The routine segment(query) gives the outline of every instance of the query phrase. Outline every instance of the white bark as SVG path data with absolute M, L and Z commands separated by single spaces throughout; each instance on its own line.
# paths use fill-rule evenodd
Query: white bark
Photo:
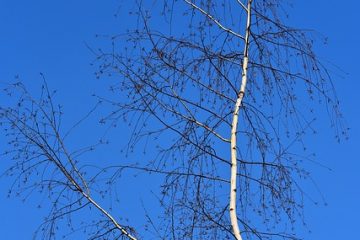
M 248 64 L 248 60 L 249 42 L 250 36 L 251 14 L 251 6 L 252 0 L 248 0 L 247 9 L 247 14 L 246 29 L 244 49 L 244 57 L 242 67 L 242 80 L 240 90 L 234 107 L 231 134 L 231 178 L 230 183 L 231 187 L 230 194 L 230 219 L 232 227 L 233 232 L 237 240 L 242 240 L 241 233 L 238 225 L 238 221 L 236 209 L 237 191 L 237 145 L 236 147 L 237 139 L 237 135 L 238 121 L 239 111 L 241 106 L 245 91 L 248 77 L 247 74 Z
M 245 37 L 243 36 L 231 29 L 226 27 L 223 25 L 214 17 L 209 13 L 191 1 L 187 0 L 183 0 L 188 4 L 191 5 L 193 8 L 197 10 L 203 14 L 209 19 L 213 21 L 217 26 L 226 32 L 230 33 L 231 34 L 244 40 L 245 40 Z
M 138 240 L 133 236 L 122 226 L 104 209 L 95 201 L 88 195 L 83 192 L 82 193 L 87 200 L 94 206 L 112 222 L 115 227 L 116 228 L 121 231 L 121 233 L 127 237 L 128 239 L 133 240 Z

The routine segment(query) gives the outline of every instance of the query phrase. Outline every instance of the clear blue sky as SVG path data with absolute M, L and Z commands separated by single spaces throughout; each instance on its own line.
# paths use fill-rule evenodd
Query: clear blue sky
M 116 11 L 118 1 L 55 0 L 51 1 L 39 0 L 30 1 L 20 0 L 0 0 L 0 84 L 13 81 L 15 75 L 19 75 L 28 86 L 35 89 L 41 82 L 39 72 L 44 72 L 51 87 L 59 91 L 60 99 L 65 107 L 67 113 L 74 121 L 89 109 L 89 95 L 105 86 L 92 75 L 95 69 L 88 64 L 93 60 L 93 56 L 85 46 L 85 42 L 91 45 L 105 44 L 94 38 L 95 34 L 110 34 L 117 33 L 126 26 L 126 15 L 116 19 L 112 16 Z M 350 140 L 337 145 L 326 121 L 319 125 L 319 135 L 310 141 L 312 149 L 317 153 L 318 161 L 330 167 L 332 172 L 320 167 L 312 170 L 314 179 L 328 203 L 327 207 L 308 204 L 306 210 L 306 219 L 313 234 L 304 233 L 305 239 L 323 240 L 350 239 L 359 239 L 357 232 L 359 227 L 360 203 L 360 159 L 358 151 L 360 147 L 360 93 L 360 67 L 359 58 L 360 54 L 359 1 L 353 0 L 336 1 L 332 0 L 306 0 L 302 1 L 294 1 L 294 8 L 291 16 L 296 26 L 315 29 L 329 37 L 329 44 L 318 50 L 318 55 L 335 63 L 347 73 L 339 77 L 335 76 L 334 80 L 345 117 L 350 128 Z M 6 190 L 11 183 L 9 179 L 0 178 L 0 239 L 13 240 L 31 239 L 32 232 L 42 220 L 44 212 L 36 208 L 35 199 L 25 203 L 16 198 L 6 199 Z M 1 159 L 0 168 L 9 165 Z

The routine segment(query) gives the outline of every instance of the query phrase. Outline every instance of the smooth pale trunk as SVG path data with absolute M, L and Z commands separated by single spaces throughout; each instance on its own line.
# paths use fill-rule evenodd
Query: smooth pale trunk
M 231 186 L 230 195 L 230 219 L 232 227 L 233 232 L 237 240 L 242 240 L 241 233 L 239 228 L 236 209 L 237 191 L 237 145 L 236 147 L 237 139 L 237 134 L 239 113 L 246 87 L 247 79 L 248 59 L 249 41 L 250 35 L 251 13 L 251 6 L 252 0 L 249 0 L 247 6 L 247 16 L 245 41 L 244 52 L 244 56 L 242 68 L 242 80 L 240 90 L 234 108 L 232 124 L 231 133 L 231 173 L 230 188 Z

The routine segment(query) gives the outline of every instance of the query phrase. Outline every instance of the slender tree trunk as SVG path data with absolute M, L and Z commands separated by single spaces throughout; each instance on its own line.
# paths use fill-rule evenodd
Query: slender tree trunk
M 251 6 L 252 0 L 248 0 L 247 9 L 246 33 L 245 37 L 244 52 L 244 56 L 242 68 L 242 80 L 240 89 L 233 112 L 233 116 L 231 132 L 231 178 L 230 203 L 230 218 L 233 232 L 237 240 L 242 240 L 241 234 L 239 229 L 236 209 L 237 191 L 237 145 L 236 147 L 237 139 L 237 132 L 239 112 L 245 92 L 247 80 L 248 59 L 249 43 L 250 34 L 251 16 Z

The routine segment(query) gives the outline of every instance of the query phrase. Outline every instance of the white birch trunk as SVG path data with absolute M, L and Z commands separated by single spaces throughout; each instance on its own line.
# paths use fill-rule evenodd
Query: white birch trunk
M 238 120 L 239 112 L 245 92 L 247 80 L 248 59 L 249 43 L 250 34 L 251 16 L 251 6 L 252 0 L 248 0 L 247 9 L 246 33 L 245 37 L 244 52 L 244 56 L 242 68 L 242 80 L 240 90 L 234 107 L 231 134 L 231 178 L 230 183 L 231 187 L 230 194 L 230 219 L 232 227 L 233 232 L 237 240 L 242 240 L 241 233 L 238 224 L 237 214 L 236 210 L 237 190 L 237 145 L 236 147 L 237 140 L 237 136 Z

